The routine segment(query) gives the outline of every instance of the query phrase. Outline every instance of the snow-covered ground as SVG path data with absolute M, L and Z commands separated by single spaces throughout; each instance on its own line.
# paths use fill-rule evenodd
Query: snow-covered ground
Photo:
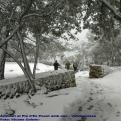
M 2 98 L 0 101 L 0 114 L 5 114 L 3 113 L 7 110 L 5 109 L 11 109 L 15 110 L 15 114 L 18 115 L 18 114 L 25 115 L 38 115 L 35 118 L 39 119 L 41 121 L 121 121 L 121 73 L 121 69 L 119 68 L 120 69 L 115 69 L 115 71 L 108 75 L 102 78 L 98 79 L 89 79 L 88 76 L 88 71 L 84 71 L 76 73 L 75 75 L 76 79 L 77 87 L 64 89 L 56 91 L 51 92 L 47 94 L 42 94 L 42 91 L 38 91 L 35 95 L 31 97 L 31 99 L 26 95 L 24 95 L 18 98 L 3 100 Z M 72 117 L 74 114 L 78 116 L 83 115 L 94 115 L 97 117 L 86 117 L 81 119 L 81 117 Z M 8 70 L 9 73 L 6 72 L 7 77 L 9 77 L 10 72 L 9 71 Z M 59 117 L 50 117 L 53 115 L 59 115 Z M 62 115 L 68 117 L 64 118 L 61 118 Z M 50 71 L 54 67 L 49 67 Z M 14 76 L 17 72 L 14 74 L 13 72 L 15 71 L 11 71 L 11 74 L 12 72 Z M 11 69 L 12 70 L 14 70 L 15 66 Z
M 23 75 L 23 73 L 20 67 L 14 62 L 7 62 L 5 65 L 5 78 L 10 78 L 19 76 Z M 47 71 L 51 71 L 55 69 L 51 66 L 40 63 L 38 63 L 37 66 L 36 73 L 46 72 Z M 32 71 L 34 64 L 32 63 L 29 64 Z

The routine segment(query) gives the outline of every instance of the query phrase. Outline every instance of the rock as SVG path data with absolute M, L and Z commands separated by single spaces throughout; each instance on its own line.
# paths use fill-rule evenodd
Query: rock
M 10 95 L 7 95 L 3 96 L 3 99 L 6 100 L 9 96 Z
M 5 92 L 2 92 L 1 97 L 5 96 Z
M 41 88 L 41 94 L 48 94 L 47 89 L 44 84 Z
M 100 66 L 102 65 L 90 65 L 89 77 L 92 78 L 99 78 L 104 76 L 104 69 Z
M 16 95 L 16 98 L 20 97 L 20 94 L 18 93 L 16 93 L 15 97 Z
M 15 114 L 15 110 L 11 109 L 5 109 L 5 114 L 11 116 L 13 116 Z
M 35 94 L 36 93 L 32 90 L 30 90 L 29 95 L 34 96 Z
M 41 90 L 41 86 L 36 84 L 36 90 Z
M 14 88 L 12 88 L 11 91 L 10 96 L 9 96 L 11 99 L 14 98 L 14 97 L 16 93 L 16 89 Z

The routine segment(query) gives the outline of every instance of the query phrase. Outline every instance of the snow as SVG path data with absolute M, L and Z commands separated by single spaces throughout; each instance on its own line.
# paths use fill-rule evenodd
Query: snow
M 10 78 L 19 76 L 23 75 L 23 73 L 20 67 L 14 62 L 7 62 L 5 65 L 5 78 Z M 46 65 L 41 63 L 38 63 L 37 66 L 36 73 L 38 73 L 50 71 L 54 70 L 53 67 L 53 66 Z M 31 70 L 33 69 L 34 64 L 33 63 L 29 63 Z
M 121 82 L 121 75 L 120 77 L 121 73 L 120 71 L 115 71 L 115 72 L 109 75 L 104 78 L 100 79 L 95 80 L 97 81 L 94 80 L 95 83 L 99 83 L 99 84 L 107 86 L 115 90 L 116 92 L 116 90 L 121 91 L 121 84 L 120 86 Z
M 78 47 L 80 49 L 84 43 L 87 43 L 88 41 L 87 35 L 89 31 L 88 29 L 83 29 L 85 30 L 82 30 L 81 34 L 80 32 L 76 34 L 75 35 L 75 30 L 72 30 L 71 33 L 73 35 L 76 37 L 75 41 L 68 36 L 66 32 L 64 35 L 65 37 L 66 35 L 66 39 L 67 37 L 69 41 L 65 41 L 65 39 L 61 38 L 59 38 L 59 42 L 63 44 L 62 45 L 67 47 L 67 45 L 69 49 L 70 48 L 71 49 L 76 48 L 76 51 Z
M 75 74 L 76 78 L 81 77 L 88 77 L 89 76 L 89 72 L 87 71 L 79 71 Z
M 91 117 L 83 118 L 83 121 L 121 121 L 121 75 L 121 69 L 116 67 L 111 73 L 106 76 L 102 78 L 96 79 L 88 79 L 89 73 L 88 71 L 80 71 L 75 74 L 77 86 L 72 88 L 63 89 L 51 92 L 47 94 L 42 94 L 40 89 L 36 94 L 30 98 L 29 99 L 28 95 L 24 95 L 18 98 L 3 100 L 2 98 L 0 101 L 0 114 L 4 114 L 5 109 L 6 109 L 10 108 L 15 110 L 16 114 L 31 115 L 52 115 L 60 115 L 65 114 L 63 115 L 71 116 L 72 114 L 81 115 L 81 114 L 86 115 L 96 115 L 96 117 Z M 81 118 L 73 117 L 64 118 L 52 117 L 39 117 L 40 121 L 81 121 Z M 11 70 L 10 65 L 10 64 L 7 65 L 8 71 L 6 69 L 6 75 L 8 78 L 11 73 L 14 75 L 18 72 L 15 71 L 9 72 Z M 41 66 L 39 68 L 43 67 L 45 69 L 40 71 L 46 71 L 49 69 L 54 69 L 52 68 L 42 64 L 38 64 Z M 17 65 L 13 66 L 12 70 L 16 69 Z

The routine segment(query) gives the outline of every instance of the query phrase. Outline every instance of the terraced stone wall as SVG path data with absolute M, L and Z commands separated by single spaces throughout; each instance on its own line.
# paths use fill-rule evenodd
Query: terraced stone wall
M 57 71 L 53 71 L 41 73 L 36 75 L 36 79 L 34 80 L 36 88 L 38 89 L 36 90 L 41 90 L 43 86 L 45 87 L 48 92 L 51 91 L 65 88 L 74 87 L 76 86 L 75 77 L 74 72 L 72 71 L 63 70 L 59 70 Z M 18 77 L 10 79 L 5 79 L 0 81 L 0 98 L 13 98 L 15 96 L 17 97 L 24 93 L 29 93 L 31 89 L 28 82 L 24 76 L 20 76 L 22 77 Z

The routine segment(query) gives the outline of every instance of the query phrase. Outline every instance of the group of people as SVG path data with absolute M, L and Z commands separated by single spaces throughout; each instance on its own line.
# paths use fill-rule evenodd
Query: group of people
M 61 65 L 56 61 L 58 60 L 56 60 L 53 65 L 54 66 L 54 70 L 58 70 L 58 69 Z M 65 67 L 68 71 L 70 68 L 71 64 L 68 60 L 65 64 Z M 74 72 L 76 72 L 78 68 L 78 65 L 75 61 L 73 64 L 73 68 Z

